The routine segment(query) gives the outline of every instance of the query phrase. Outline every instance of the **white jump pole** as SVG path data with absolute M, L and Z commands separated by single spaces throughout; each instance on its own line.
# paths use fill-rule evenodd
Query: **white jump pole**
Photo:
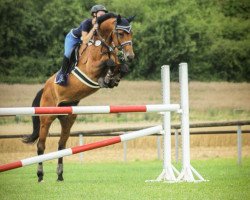
M 164 112 L 163 115 L 163 170 L 156 180 L 157 181 L 170 181 L 168 182 L 176 181 L 176 178 L 174 172 L 178 175 L 180 174 L 172 164 L 171 159 L 171 113 L 169 112 Z M 163 105 L 169 105 L 170 103 L 170 68 L 168 65 L 164 65 L 161 69 L 162 89 Z
M 162 126 L 161 125 L 143 129 L 138 131 L 130 132 L 130 133 L 114 137 L 100 141 L 87 144 L 66 149 L 37 156 L 28 158 L 10 163 L 2 165 L 0 165 L 0 173 L 5 171 L 30 165 L 50 160 L 56 159 L 62 157 L 68 156 L 82 152 L 88 151 L 90 150 L 99 148 L 111 145 L 118 143 L 127 141 L 135 139 L 141 137 L 150 135 L 161 132 L 162 130 Z
M 182 145 L 182 169 L 180 174 L 177 179 L 177 181 L 185 181 L 190 182 L 205 181 L 203 177 L 191 166 L 190 161 L 190 141 L 189 120 L 189 101 L 188 80 L 188 68 L 187 63 L 181 63 L 179 66 L 179 76 L 180 86 L 181 106 L 181 111 L 182 109 L 181 118 L 181 125 Z M 197 176 L 198 180 L 195 180 L 193 173 Z

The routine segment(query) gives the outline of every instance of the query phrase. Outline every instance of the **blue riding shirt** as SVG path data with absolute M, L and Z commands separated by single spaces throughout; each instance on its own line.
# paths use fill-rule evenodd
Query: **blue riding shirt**
M 93 26 L 92 21 L 92 19 L 87 19 L 82 22 L 81 23 L 79 27 L 72 29 L 72 33 L 75 38 L 81 38 L 82 34 L 82 31 L 86 32 L 90 32 L 90 30 L 91 30 Z
M 71 30 L 67 35 L 65 39 L 64 51 L 64 55 L 68 58 L 70 58 L 71 55 L 73 50 L 77 44 L 81 43 L 82 31 L 86 32 L 90 32 L 93 26 L 92 23 L 92 19 L 87 19 L 82 22 L 81 22 L 80 26 Z

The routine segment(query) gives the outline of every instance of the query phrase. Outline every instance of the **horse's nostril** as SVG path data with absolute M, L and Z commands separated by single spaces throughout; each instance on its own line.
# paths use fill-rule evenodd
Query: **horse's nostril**
M 127 57 L 129 61 L 132 61 L 134 59 L 134 55 L 128 55 L 128 57 Z

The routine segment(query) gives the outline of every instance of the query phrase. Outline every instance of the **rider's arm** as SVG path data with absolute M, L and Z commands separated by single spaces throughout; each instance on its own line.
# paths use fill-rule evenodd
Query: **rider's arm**
M 89 41 L 93 36 L 94 32 L 97 28 L 95 28 L 95 26 L 89 31 L 91 32 L 88 32 L 82 31 L 82 38 L 81 38 L 84 44 L 87 44 Z

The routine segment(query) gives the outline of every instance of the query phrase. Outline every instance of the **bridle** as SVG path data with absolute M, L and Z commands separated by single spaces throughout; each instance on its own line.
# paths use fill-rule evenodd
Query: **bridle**
M 111 32 L 109 35 L 106 40 L 101 36 L 99 31 L 97 29 L 96 31 L 97 35 L 101 42 L 102 47 L 107 48 L 106 49 L 106 51 L 103 51 L 103 48 L 101 50 L 101 54 L 108 54 L 109 58 L 113 54 L 118 57 L 120 63 L 124 63 L 125 62 L 124 51 L 124 47 L 128 45 L 131 45 L 132 47 L 132 42 L 131 40 L 125 41 L 121 43 L 119 39 L 119 35 L 118 30 L 122 30 L 128 33 L 132 32 L 131 31 L 131 25 L 127 26 L 123 26 L 117 25 L 117 23 L 116 21 L 115 27 Z M 115 45 L 112 39 L 113 32 L 116 36 L 116 38 L 118 43 L 119 44 Z M 111 45 L 107 44 L 110 43 L 111 43 Z M 117 48 L 117 52 L 116 50 Z

